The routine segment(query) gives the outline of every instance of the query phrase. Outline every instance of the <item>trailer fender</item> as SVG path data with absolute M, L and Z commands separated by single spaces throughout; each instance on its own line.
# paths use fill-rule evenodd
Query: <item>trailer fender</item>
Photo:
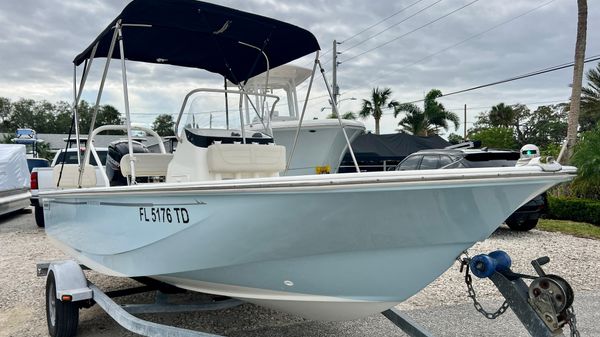
M 79 264 L 72 260 L 67 260 L 65 261 L 59 261 L 50 263 L 48 270 L 48 274 L 53 273 L 56 284 L 56 298 L 60 300 L 67 300 L 75 302 L 90 299 L 93 297 L 93 292 L 88 286 L 88 282 L 82 269 Z

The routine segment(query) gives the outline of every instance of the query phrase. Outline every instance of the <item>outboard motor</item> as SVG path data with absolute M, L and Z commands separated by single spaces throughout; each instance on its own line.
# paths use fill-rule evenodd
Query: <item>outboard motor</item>
M 128 142 L 127 140 L 119 140 L 109 144 L 108 149 L 108 153 L 106 163 L 106 173 L 110 183 L 110 186 L 126 186 L 128 183 L 127 178 L 122 175 L 120 164 L 122 157 L 129 153 Z M 144 145 L 137 141 L 133 141 L 133 153 L 148 153 L 149 151 Z

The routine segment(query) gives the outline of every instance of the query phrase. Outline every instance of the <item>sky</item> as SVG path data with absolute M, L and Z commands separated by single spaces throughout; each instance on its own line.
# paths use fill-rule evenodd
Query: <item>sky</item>
M 321 47 L 321 58 L 330 81 L 332 70 L 332 43 L 338 40 L 338 84 L 340 88 L 340 110 L 358 112 L 363 98 L 368 98 L 374 87 L 391 87 L 392 98 L 400 102 L 409 102 L 421 99 L 430 89 L 435 88 L 447 93 L 573 61 L 577 19 L 577 6 L 575 0 L 371 0 L 302 0 L 219 0 L 214 3 L 270 17 L 297 25 L 311 31 L 317 38 Z M 0 96 L 15 100 L 26 98 L 55 102 L 73 100 L 73 58 L 87 47 L 128 2 L 120 0 L 6 0 L 0 2 L 0 84 Z M 222 77 L 205 71 L 171 66 L 127 62 L 132 122 L 149 125 L 159 113 L 177 114 L 187 91 L 199 87 L 222 87 Z M 449 132 L 463 133 L 463 108 L 467 105 L 467 129 L 472 126 L 476 115 L 501 102 L 508 104 L 522 103 L 533 109 L 540 105 L 553 104 L 567 101 L 571 93 L 572 67 L 559 71 L 440 99 L 447 109 L 460 114 L 461 126 L 457 131 L 452 127 Z M 587 56 L 600 55 L 600 0 L 588 0 Z M 112 104 L 124 113 L 119 62 L 113 62 L 101 104 Z M 330 112 L 324 84 L 317 81 L 308 103 L 307 118 L 325 118 Z M 94 102 L 104 59 L 98 59 L 94 64 L 83 98 Z M 402 115 L 395 119 L 391 111 L 385 111 L 381 123 L 382 133 L 394 133 Z M 292 62 L 308 68 L 315 56 L 311 55 Z M 299 96 L 304 97 L 307 85 L 300 84 Z M 371 118 L 364 121 L 369 130 L 375 129 Z M 586 70 L 597 65 L 597 61 L 586 65 Z

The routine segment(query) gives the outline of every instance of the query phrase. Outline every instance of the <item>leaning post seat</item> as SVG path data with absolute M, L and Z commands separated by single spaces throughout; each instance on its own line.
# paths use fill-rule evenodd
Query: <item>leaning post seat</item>
M 233 130 L 205 129 L 185 129 L 173 158 L 169 164 L 166 178 L 167 182 L 185 182 L 258 177 L 268 177 L 275 176 L 285 169 L 285 147 L 274 145 L 272 138 L 260 133 L 250 134 L 246 139 L 246 144 L 242 144 L 242 139 L 238 131 Z
M 285 146 L 273 145 L 249 144 L 213 144 L 208 147 L 207 152 L 207 160 L 209 172 L 212 174 L 215 180 L 220 180 L 226 178 L 250 178 L 278 176 L 279 172 L 285 170 L 286 160 Z

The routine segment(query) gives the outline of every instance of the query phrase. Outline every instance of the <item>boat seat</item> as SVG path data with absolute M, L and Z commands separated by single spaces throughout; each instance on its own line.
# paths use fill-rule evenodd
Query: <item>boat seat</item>
M 277 176 L 279 172 L 285 170 L 286 162 L 285 146 L 275 145 L 247 144 L 212 144 L 207 149 L 207 161 L 209 171 L 217 181 L 226 178 L 267 177 Z
M 166 176 L 168 166 L 173 157 L 173 154 L 167 153 L 137 153 L 134 155 L 135 161 L 135 170 L 136 177 L 145 177 Z M 120 168 L 121 172 L 124 177 L 131 176 L 130 154 L 125 154 L 120 161 Z
M 59 180 L 59 175 L 60 177 L 60 185 L 59 188 L 78 188 L 79 172 L 79 164 L 64 164 L 64 168 L 62 164 L 56 164 L 53 169 L 53 183 L 55 187 Z M 95 187 L 97 182 L 96 179 L 96 168 L 88 163 L 85 168 L 84 173 L 82 177 L 82 187 Z M 62 167 L 62 177 L 60 174 Z

